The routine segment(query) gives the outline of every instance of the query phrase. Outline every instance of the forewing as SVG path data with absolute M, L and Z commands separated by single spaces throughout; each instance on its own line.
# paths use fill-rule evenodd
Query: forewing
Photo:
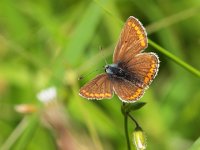
M 159 67 L 159 61 L 158 56 L 154 53 L 141 53 L 137 55 L 134 58 L 129 60 L 130 61 L 125 62 L 124 66 L 121 67 L 125 68 L 124 67 L 136 78 L 138 78 L 136 79 L 141 82 L 138 84 L 142 87 L 146 87 L 150 84 L 157 74 Z
M 113 84 L 115 93 L 117 94 L 120 99 L 124 102 L 134 102 L 141 98 L 144 93 L 144 89 L 136 86 L 134 84 L 127 80 L 120 78 L 115 78 L 117 79 L 113 79 Z
M 100 74 L 91 81 L 82 87 L 79 92 L 79 95 L 85 98 L 90 99 L 108 99 L 112 98 L 113 94 L 113 86 L 110 80 L 108 75 L 106 74 Z
M 116 63 L 120 62 L 125 59 L 124 58 L 125 54 L 127 57 L 127 55 L 131 58 L 135 55 L 139 53 L 147 47 L 147 37 L 146 32 L 139 20 L 132 16 L 130 16 L 127 20 L 123 28 L 118 42 L 114 52 L 113 58 L 113 62 Z

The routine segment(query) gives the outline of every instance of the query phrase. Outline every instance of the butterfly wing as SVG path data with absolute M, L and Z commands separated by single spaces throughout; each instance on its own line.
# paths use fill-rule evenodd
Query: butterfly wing
M 159 66 L 159 61 L 158 56 L 154 53 L 139 53 L 141 54 L 137 54 L 134 58 L 130 59 L 124 63 L 121 63 L 121 67 L 123 68 L 127 68 L 125 69 L 132 74 L 138 83 L 134 83 L 139 86 L 144 88 L 146 87 L 150 84 L 157 74 Z
M 141 87 L 146 87 L 150 84 L 157 74 L 159 67 L 159 61 L 158 56 L 154 53 L 139 53 L 141 54 L 137 54 L 134 58 L 127 59 L 128 61 L 120 63 L 119 65 L 126 70 L 132 75 L 135 80 L 136 83 L 135 84 Z
M 136 86 L 132 83 L 129 81 L 122 78 L 115 78 L 112 80 L 113 84 L 115 93 L 117 94 L 120 99 L 124 102 L 134 102 L 140 98 L 141 98 L 144 93 L 144 89 Z
M 113 61 L 115 64 L 121 62 L 121 60 L 124 60 L 125 62 L 125 56 L 129 56 L 129 58 L 133 58 L 133 56 L 139 53 L 146 48 L 148 44 L 147 41 L 147 35 L 145 30 L 139 20 L 132 16 L 130 16 L 127 20 L 123 28 L 117 45 L 115 49 L 113 57 Z
M 85 85 L 80 89 L 79 94 L 80 95 L 85 98 L 90 99 L 108 99 L 112 98 L 113 94 L 113 86 L 111 82 L 111 80 L 110 80 L 108 75 L 104 73 L 105 74 L 101 74 L 96 77 L 91 81 Z

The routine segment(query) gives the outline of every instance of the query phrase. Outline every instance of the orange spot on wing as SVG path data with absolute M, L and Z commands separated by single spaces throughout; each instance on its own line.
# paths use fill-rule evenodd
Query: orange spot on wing
M 94 97 L 94 94 L 92 93 L 89 95 L 92 97 Z
M 151 67 L 150 71 L 153 75 L 154 69 L 155 68 L 152 68 Z
M 133 22 L 132 27 L 135 27 L 135 24 Z
M 135 93 L 131 96 L 126 99 L 131 100 L 137 99 L 141 94 L 142 92 L 142 89 L 140 88 L 138 88 Z
M 137 34 L 139 34 L 140 36 L 141 32 L 140 29 L 139 31 L 138 29 Z
M 141 33 L 141 35 L 139 35 L 139 39 L 141 40 L 145 38 L 144 37 Z
M 109 96 L 110 98 L 111 94 L 109 93 L 105 93 L 105 96 Z
M 105 94 L 102 93 L 98 95 L 101 97 L 104 97 Z
M 145 77 L 144 82 L 146 85 L 149 81 L 149 78 L 147 77 Z
M 135 26 L 134 30 L 135 29 L 137 31 L 139 29 L 138 26 Z
M 152 62 L 151 67 L 149 70 L 149 72 L 148 72 L 146 77 L 144 79 L 144 83 L 147 84 L 148 84 L 149 81 L 152 80 L 153 77 L 155 73 L 156 66 L 157 66 L 155 61 L 154 60 L 150 61 Z
M 98 94 L 97 94 L 93 94 L 97 97 L 101 96 Z
M 154 68 L 157 66 L 154 64 L 152 64 L 151 67 Z
M 128 26 L 131 26 L 132 22 L 129 21 L 128 24 Z
M 152 73 L 150 71 L 147 75 L 150 80 L 152 77 Z
M 141 42 L 141 46 L 145 46 L 146 45 L 143 39 Z

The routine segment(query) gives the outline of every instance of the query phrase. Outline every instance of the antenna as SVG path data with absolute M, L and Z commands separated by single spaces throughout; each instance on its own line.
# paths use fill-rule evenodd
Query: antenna
M 99 71 L 97 70 L 101 70 L 99 69 L 101 68 L 97 69 L 88 73 L 84 75 L 82 75 L 77 79 L 80 80 L 81 80 L 87 76 L 91 75 L 93 73 Z M 105 56 L 102 50 L 102 49 L 101 45 L 99 48 L 102 55 L 106 64 L 107 65 L 108 65 L 107 60 L 106 62 Z M 105 69 L 104 66 L 100 69 Z
M 107 60 L 104 58 L 106 58 L 102 50 L 102 46 L 99 47 L 99 48 L 102 55 L 106 64 L 107 65 L 108 65 Z
M 100 70 L 101 69 L 103 69 L 101 68 L 97 69 L 88 73 L 84 75 L 81 75 L 78 79 L 78 80 L 82 80 L 83 79 L 87 76 L 91 75 L 91 74 Z M 104 69 L 104 66 L 103 68 Z

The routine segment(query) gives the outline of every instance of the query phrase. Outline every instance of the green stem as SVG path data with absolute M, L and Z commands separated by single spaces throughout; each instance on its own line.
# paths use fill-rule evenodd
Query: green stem
M 155 48 L 169 58 L 181 66 L 186 69 L 190 72 L 194 74 L 199 77 L 200 77 L 200 71 L 191 66 L 180 59 L 165 49 L 160 46 L 154 42 L 152 40 L 148 39 L 150 45 Z
M 125 133 L 127 144 L 127 149 L 130 150 L 131 150 L 129 137 L 128 132 L 128 115 L 126 114 L 124 114 L 124 125 Z
M 128 113 L 128 115 L 134 123 L 135 123 L 136 127 L 140 127 L 137 121 Z
M 28 124 L 28 118 L 26 117 L 25 116 L 22 120 L 10 135 L 5 142 L 1 147 L 1 150 L 7 150 L 11 149 L 11 148 L 14 144 L 19 138 L 25 130 L 27 128 Z

